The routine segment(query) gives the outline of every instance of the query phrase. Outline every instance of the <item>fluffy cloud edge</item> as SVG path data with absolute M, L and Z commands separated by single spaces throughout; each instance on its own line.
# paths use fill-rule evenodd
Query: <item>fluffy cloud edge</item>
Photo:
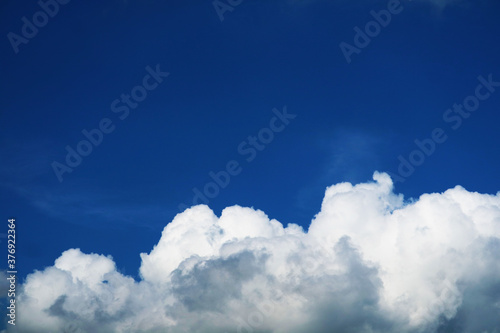
M 433 332 L 451 330 L 468 332 L 474 329 L 492 333 L 500 330 L 500 237 L 500 192 L 495 195 L 472 193 L 459 186 L 441 193 L 424 194 L 417 201 L 405 202 L 402 195 L 393 193 L 393 182 L 387 174 L 375 172 L 371 182 L 357 184 L 341 183 L 326 188 L 320 212 L 314 217 L 307 231 L 294 224 L 284 226 L 261 211 L 246 207 L 234 206 L 224 209 L 218 218 L 208 206 L 195 206 L 177 215 L 164 229 L 160 240 L 149 254 L 141 253 L 140 282 L 119 273 L 111 257 L 95 254 L 84 254 L 78 249 L 68 249 L 49 268 L 28 275 L 19 298 L 19 314 L 17 332 L 221 332 L 326 332 L 335 329 L 345 332 Z M 484 317 L 481 321 L 467 319 L 472 315 Z

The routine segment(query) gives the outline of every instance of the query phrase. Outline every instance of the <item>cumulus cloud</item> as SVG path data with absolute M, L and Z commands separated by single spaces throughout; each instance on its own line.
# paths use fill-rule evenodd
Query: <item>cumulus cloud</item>
M 403 196 L 394 193 L 392 181 L 387 174 L 375 172 L 374 181 L 360 184 L 340 183 L 327 188 L 320 211 L 305 230 L 294 224 L 285 225 L 258 210 L 236 206 L 225 208 L 219 217 L 206 205 L 195 206 L 178 215 L 164 228 L 161 239 L 151 252 L 141 254 L 140 282 L 119 273 L 111 257 L 95 254 L 84 254 L 78 249 L 66 250 L 50 268 L 28 275 L 18 299 L 18 322 L 15 332 L 121 332 L 354 332 L 358 333 L 469 332 L 500 333 L 500 193 L 493 195 L 472 193 L 459 186 L 442 193 L 423 194 L 418 200 L 405 201 Z

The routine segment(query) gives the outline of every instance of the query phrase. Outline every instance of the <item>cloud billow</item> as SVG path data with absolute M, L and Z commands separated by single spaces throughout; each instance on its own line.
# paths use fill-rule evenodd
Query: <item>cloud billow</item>
M 459 186 L 442 193 L 423 194 L 418 200 L 406 203 L 402 196 L 394 193 L 392 181 L 387 174 L 375 172 L 374 181 L 360 184 L 340 183 L 327 188 L 320 212 L 314 217 L 307 232 L 295 224 L 284 225 L 258 210 L 236 206 L 225 208 L 219 218 L 205 205 L 195 206 L 179 214 L 164 229 L 160 240 L 149 254 L 141 253 L 140 282 L 119 273 L 111 257 L 95 254 L 84 254 L 78 249 L 66 250 L 55 262 L 54 266 L 30 274 L 23 285 L 18 301 L 19 317 L 15 332 L 275 332 L 385 332 L 464 332 L 481 332 L 496 333 L 500 330 L 500 193 L 492 195 L 469 192 Z

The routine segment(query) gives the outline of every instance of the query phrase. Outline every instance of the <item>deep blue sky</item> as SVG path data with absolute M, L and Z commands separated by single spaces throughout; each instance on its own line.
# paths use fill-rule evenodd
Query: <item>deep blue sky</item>
M 325 187 L 341 181 L 359 182 L 369 180 L 375 170 L 397 173 L 399 155 L 406 157 L 416 148 L 414 140 L 429 138 L 433 129 L 443 127 L 449 138 L 403 183 L 396 183 L 396 191 L 413 198 L 427 192 L 440 192 L 459 184 L 471 191 L 495 193 L 500 189 L 500 132 L 500 87 L 455 131 L 443 119 L 444 111 L 475 92 L 479 74 L 500 81 L 500 3 L 492 0 L 462 2 L 441 8 L 425 1 L 402 2 L 404 9 L 348 64 L 339 47 L 340 42 L 353 43 L 355 25 L 362 27 L 371 20 L 370 11 L 386 8 L 388 1 L 244 1 L 220 21 L 211 1 L 112 1 L 91 2 L 72 1 L 59 7 L 59 11 L 16 55 L 6 35 L 10 32 L 21 34 L 23 15 L 30 20 L 40 8 L 36 2 L 4 0 L 0 6 L 1 60 L 0 85 L 0 194 L 2 218 L 16 217 L 18 224 L 18 266 L 21 276 L 52 264 L 62 251 L 76 246 L 86 253 L 94 252 L 112 255 L 121 271 L 137 278 L 140 252 L 149 252 L 160 236 L 161 230 L 178 213 L 178 205 L 192 201 L 194 187 L 201 189 L 210 179 L 208 173 L 223 170 L 230 159 L 239 161 L 243 170 L 208 204 L 218 215 L 223 208 L 235 204 L 257 208 L 284 223 L 297 223 L 305 227 L 319 210 Z M 116 128 L 60 183 L 51 166 L 52 161 L 64 162 L 67 144 L 74 148 L 83 137 L 81 130 L 96 128 L 103 117 L 111 119 Z M 268 125 L 274 108 L 283 109 L 298 116 L 249 164 L 237 149 L 239 144 Z M 110 108 L 110 103 L 142 82 L 146 66 L 155 67 L 171 74 L 122 120 Z

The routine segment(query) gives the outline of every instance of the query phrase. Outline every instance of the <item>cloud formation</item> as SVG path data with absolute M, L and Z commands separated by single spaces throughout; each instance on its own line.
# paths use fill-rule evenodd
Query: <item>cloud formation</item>
M 402 195 L 394 194 L 392 181 L 387 174 L 375 172 L 373 182 L 357 184 L 342 183 L 327 187 L 320 212 L 313 219 L 307 232 L 295 224 L 284 225 L 258 210 L 236 206 L 225 208 L 219 217 L 206 205 L 195 206 L 179 214 L 164 229 L 160 240 L 150 253 L 141 253 L 141 280 L 137 281 L 118 272 L 111 257 L 95 254 L 84 254 L 78 249 L 66 250 L 50 268 L 28 275 L 18 299 L 18 322 L 15 332 L 96 332 L 293 332 L 385 332 L 471 332 L 500 333 L 500 192 L 495 195 L 472 193 L 459 186 L 442 193 L 424 194 L 417 200 L 406 202 Z

